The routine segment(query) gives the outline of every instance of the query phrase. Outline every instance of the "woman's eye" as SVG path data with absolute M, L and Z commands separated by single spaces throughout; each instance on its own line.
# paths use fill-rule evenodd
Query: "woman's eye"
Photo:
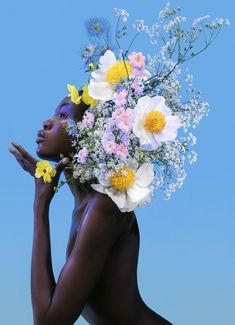
M 59 117 L 63 119 L 67 119 L 68 117 L 68 115 L 66 113 L 62 112 L 59 114 Z

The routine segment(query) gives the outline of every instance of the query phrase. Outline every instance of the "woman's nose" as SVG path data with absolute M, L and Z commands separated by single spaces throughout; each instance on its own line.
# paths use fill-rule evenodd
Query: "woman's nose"
M 52 125 L 52 121 L 49 119 L 43 122 L 43 129 L 45 130 L 49 130 L 50 129 Z

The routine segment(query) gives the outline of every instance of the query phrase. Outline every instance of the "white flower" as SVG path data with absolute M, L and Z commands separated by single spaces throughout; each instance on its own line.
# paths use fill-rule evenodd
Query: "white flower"
M 99 63 L 99 68 L 95 70 L 91 73 L 92 78 L 88 86 L 90 96 L 95 99 L 103 101 L 107 101 L 113 99 L 114 92 L 116 87 L 122 80 L 134 75 L 134 68 L 133 70 L 132 65 L 129 61 L 116 60 L 115 54 L 111 50 L 107 50 L 104 55 L 100 57 Z M 142 78 L 144 80 L 150 77 L 152 75 L 148 71 L 144 69 Z
M 111 100 L 115 87 L 122 79 L 127 77 L 132 74 L 132 67 L 129 61 L 125 61 L 125 65 L 123 60 L 117 61 L 115 55 L 111 50 L 107 50 L 100 58 L 99 63 L 100 61 L 99 69 L 94 70 L 91 75 L 93 79 L 91 80 L 88 87 L 90 96 L 96 99 L 106 101 Z
M 129 14 L 125 9 L 118 8 L 114 8 L 114 12 L 116 16 L 118 16 L 122 17 L 124 23 L 125 22 L 128 20 Z
M 148 97 L 150 96 L 144 96 L 138 100 L 136 107 L 134 108 L 135 120 L 133 128 L 133 133 L 139 138 L 142 149 L 149 150 L 155 150 L 159 146 L 161 142 L 170 141 L 175 139 L 177 135 L 177 130 L 181 125 L 179 117 L 171 114 L 171 109 L 165 105 L 165 98 L 162 96 Z
M 145 204 L 150 201 L 150 196 L 153 192 L 153 188 L 151 184 L 154 178 L 154 174 L 153 165 L 149 163 L 145 163 L 138 167 L 138 163 L 135 159 L 131 159 L 124 165 L 113 172 L 109 173 L 105 172 L 101 174 L 98 178 L 100 184 L 91 184 L 91 187 L 97 191 L 106 194 L 113 200 L 120 210 L 122 212 L 129 212 L 133 210 L 140 205 Z

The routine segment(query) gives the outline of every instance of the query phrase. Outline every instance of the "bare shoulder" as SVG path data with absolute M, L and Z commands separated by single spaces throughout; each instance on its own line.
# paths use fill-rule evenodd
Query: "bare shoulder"
M 121 212 L 117 206 L 110 197 L 102 193 L 96 192 L 90 200 L 82 218 L 81 229 L 88 228 L 96 230 L 100 229 L 107 234 L 109 233 L 110 235 L 115 237 L 120 235 L 127 229 L 128 225 L 134 221 L 135 217 L 134 212 Z

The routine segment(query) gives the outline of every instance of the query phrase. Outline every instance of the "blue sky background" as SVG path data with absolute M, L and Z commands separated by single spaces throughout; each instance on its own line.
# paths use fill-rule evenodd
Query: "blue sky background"
M 198 140 L 194 148 L 198 154 L 198 162 L 187 169 L 188 175 L 182 188 L 177 191 L 169 201 L 160 200 L 152 203 L 146 209 L 136 209 L 141 235 L 141 242 L 138 271 L 138 281 L 141 294 L 145 302 L 154 310 L 171 321 L 175 325 L 208 325 L 235 324 L 235 239 L 234 232 L 235 224 L 234 201 L 234 118 L 234 2 L 227 0 L 216 2 L 211 0 L 184 1 L 171 1 L 172 6 L 181 6 L 182 14 L 190 18 L 210 14 L 213 19 L 217 17 L 228 17 L 232 24 L 224 29 L 214 44 L 200 56 L 187 63 L 193 75 L 195 85 L 203 91 L 203 98 L 210 103 L 211 111 L 208 118 L 204 119 L 195 131 Z M 7 149 L 12 139 L 21 144 L 31 153 L 35 152 L 35 134 L 41 127 L 42 121 L 51 115 L 59 101 L 67 94 L 66 83 L 79 84 L 86 82 L 79 56 L 80 46 L 88 44 L 83 26 L 84 20 L 92 16 L 104 16 L 114 21 L 112 11 L 113 7 L 125 8 L 131 13 L 130 20 L 143 18 L 149 23 L 153 23 L 157 13 L 164 5 L 166 1 L 89 1 L 62 0 L 52 1 L 2 0 L 0 4 L 1 55 L 1 109 L 2 115 L 0 143 L 1 147 L 0 227 L 1 231 L 0 242 L 1 265 L 0 270 L 0 324 L 17 324 L 32 325 L 32 315 L 30 293 L 30 270 L 32 243 L 33 217 L 32 208 L 34 184 L 33 179 L 20 168 Z M 72 198 L 67 188 L 63 187 L 53 201 L 50 214 L 52 250 L 54 272 L 57 279 L 64 262 L 73 204 Z M 149 48 L 141 49 L 141 44 L 137 43 L 137 50 L 148 52 Z M 79 318 L 76 324 L 87 324 L 83 319 Z

